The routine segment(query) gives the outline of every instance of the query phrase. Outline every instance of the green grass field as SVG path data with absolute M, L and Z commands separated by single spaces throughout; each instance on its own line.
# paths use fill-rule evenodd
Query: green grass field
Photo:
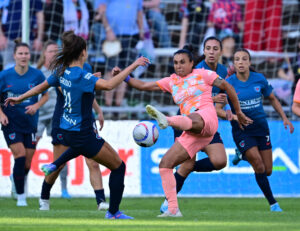
M 38 198 L 27 199 L 29 206 L 25 208 L 16 208 L 16 201 L 9 198 L 0 198 L 0 231 L 12 230 L 33 231 L 41 230 L 46 231 L 50 230 L 55 231 L 63 230 L 80 231 L 96 230 L 99 231 L 114 230 L 131 231 L 139 230 L 146 231 L 155 230 L 164 231 L 187 230 L 199 230 L 246 231 L 271 230 L 269 231 L 300 230 L 300 198 L 281 198 L 278 200 L 284 212 L 282 213 L 270 213 L 268 204 L 265 199 L 261 198 L 180 198 L 179 203 L 183 218 L 157 218 L 162 198 L 125 198 L 122 202 L 121 209 L 128 215 L 135 217 L 135 220 L 104 220 L 105 212 L 97 211 L 94 198 L 73 198 L 70 200 L 53 198 L 51 201 L 51 211 L 38 211 Z

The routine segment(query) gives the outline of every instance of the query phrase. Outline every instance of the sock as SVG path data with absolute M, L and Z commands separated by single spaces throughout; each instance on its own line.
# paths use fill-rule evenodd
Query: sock
M 186 130 L 190 130 L 192 127 L 192 121 L 189 117 L 185 116 L 178 115 L 178 116 L 167 117 L 167 119 L 169 126 L 171 126 L 176 129 L 186 131 Z
M 31 169 L 25 169 L 25 176 L 27 176 L 30 170 Z
M 209 172 L 215 170 L 216 170 L 216 169 L 211 162 L 209 158 L 206 158 L 199 160 L 195 162 L 195 165 L 193 171 L 200 172 Z
M 271 189 L 266 173 L 255 173 L 255 175 L 256 181 L 260 188 L 264 194 L 264 195 L 268 201 L 270 205 L 275 204 L 277 202 L 273 196 Z
M 104 189 L 100 189 L 98 190 L 94 190 L 96 198 L 97 205 L 98 205 L 102 202 L 105 202 L 106 201 L 104 193 Z
M 181 190 L 183 185 L 186 178 L 187 177 L 184 177 L 179 174 L 177 173 L 179 172 L 175 172 L 174 177 L 175 175 L 176 185 L 176 190 L 178 194 Z
M 121 165 L 116 169 L 111 171 L 111 173 L 109 179 L 110 196 L 109 211 L 111 214 L 115 214 L 118 210 L 119 212 L 119 206 L 121 202 L 124 189 L 124 179 L 126 167 L 125 163 L 122 161 Z
M 57 169 L 58 168 L 63 164 L 64 164 L 70 160 L 79 156 L 81 154 L 77 154 L 73 149 L 70 148 L 66 150 L 57 160 L 52 163 L 52 164 L 56 165 Z
M 44 180 L 43 182 L 41 194 L 41 199 L 48 200 L 50 199 L 50 192 L 53 185 L 54 184 L 49 184 Z
M 67 190 L 67 181 L 68 167 L 66 164 L 62 170 L 61 171 L 60 173 L 61 187 L 62 192 L 63 190 Z
M 173 170 L 172 169 L 164 168 L 159 168 L 159 170 L 162 182 L 163 189 L 168 202 L 168 210 L 173 214 L 177 213 L 178 205 L 176 189 L 176 182 L 175 178 L 173 174 Z
M 25 169 L 25 157 L 18 157 L 20 158 L 16 158 L 15 161 L 13 169 L 13 177 L 16 189 L 17 194 L 23 194 L 24 192 L 24 187 Z

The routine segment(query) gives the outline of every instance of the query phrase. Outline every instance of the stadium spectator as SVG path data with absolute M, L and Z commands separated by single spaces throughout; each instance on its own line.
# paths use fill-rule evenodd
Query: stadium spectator
M 213 2 L 212 7 L 209 13 L 208 20 L 207 24 L 209 28 L 214 28 L 216 32 L 216 36 L 220 38 L 221 39 L 227 36 L 233 36 L 239 43 L 239 33 L 244 30 L 243 29 L 243 24 L 242 13 L 240 7 L 240 5 L 233 0 L 217 0 Z
M 26 197 L 24 190 L 24 185 L 25 179 L 30 170 L 31 162 L 36 146 L 36 138 L 35 134 L 37 130 L 38 116 L 38 109 L 48 100 L 48 93 L 44 92 L 39 101 L 38 96 L 33 97 L 14 107 L 11 106 L 5 107 L 1 103 L 0 114 L 0 118 L 1 126 L 6 142 L 12 153 L 15 161 L 13 169 L 12 182 L 13 188 L 15 184 L 17 196 L 17 206 L 27 206 Z M 29 66 L 30 54 L 29 46 L 25 43 L 19 43 L 17 40 L 13 51 L 16 64 L 14 67 L 5 70 L 0 73 L 0 95 L 2 103 L 8 97 L 18 96 L 37 85 L 43 82 L 45 78 L 41 71 Z
M 151 33 L 158 41 L 158 47 L 166 48 L 167 47 L 171 47 L 171 41 L 170 36 L 168 30 L 168 25 L 166 21 L 165 16 L 161 13 L 160 6 L 160 0 L 144 0 L 143 5 L 146 17 L 149 23 L 150 29 L 151 29 Z
M 187 43 L 192 44 L 198 54 L 201 45 L 201 41 L 203 41 L 205 32 L 206 31 L 207 17 L 209 10 L 205 5 L 203 0 L 183 0 L 180 8 L 181 18 L 182 16 L 180 38 L 179 44 L 179 48 L 181 48 Z
M 3 58 L 4 68 L 14 65 L 13 53 L 14 47 L 14 39 L 22 37 L 21 22 L 22 4 L 22 0 L 10 0 L 7 6 L 3 10 L 7 10 L 7 15 L 3 21 L 2 20 L 3 25 L 0 24 L 0 50 L 2 54 Z M 30 42 L 31 40 L 33 50 L 37 51 L 41 51 L 43 44 L 44 23 L 43 4 L 41 0 L 30 0 L 30 36 Z
M 175 103 L 179 104 L 181 115 L 167 117 L 149 104 L 146 108 L 147 113 L 158 122 L 159 126 L 163 129 L 169 126 L 184 131 L 181 135 L 163 157 L 159 165 L 159 170 L 162 180 L 162 184 L 168 203 L 168 210 L 158 217 L 181 217 L 182 215 L 178 206 L 176 188 L 176 181 L 173 172 L 173 168 L 182 163 L 190 160 L 194 158 L 197 152 L 206 147 L 212 140 L 214 135 L 217 131 L 218 125 L 218 120 L 216 111 L 213 104 L 212 95 L 212 87 L 215 86 L 226 91 L 230 98 L 234 103 L 235 110 L 240 111 L 240 108 L 235 91 L 227 82 L 223 80 L 213 71 L 203 69 L 194 69 L 194 64 L 193 55 L 187 48 L 176 51 L 173 58 L 175 73 L 170 76 L 155 82 L 146 82 L 129 77 L 125 80 L 130 86 L 139 90 L 152 91 L 159 91 L 170 92 L 173 96 Z M 245 125 L 252 122 L 241 112 L 238 115 L 239 121 Z M 205 168 L 213 168 L 211 162 L 206 160 L 205 163 L 201 163 L 202 171 Z M 220 158 L 216 163 L 222 162 L 218 167 L 222 167 L 224 161 Z
M 282 37 L 281 30 L 282 6 L 282 0 L 270 0 L 266 1 L 256 0 L 245 0 L 245 6 L 244 33 L 243 44 L 245 48 L 255 51 L 265 51 L 282 52 Z
M 230 36 L 225 36 L 227 37 L 222 38 L 222 48 L 223 46 L 222 53 L 222 64 L 229 68 L 232 66 L 233 66 L 233 54 L 235 50 L 236 46 L 236 43 L 234 37 Z
M 95 4 L 98 14 L 98 16 L 101 20 L 106 32 L 106 40 L 111 41 L 119 40 L 121 44 L 122 50 L 117 56 L 107 58 L 105 79 L 112 79 L 111 70 L 116 66 L 123 68 L 133 61 L 137 56 L 135 47 L 136 47 L 138 41 L 144 39 L 143 18 L 142 0 L 119 1 L 117 0 L 96 0 Z M 105 105 L 110 106 L 114 105 L 119 106 L 122 104 L 126 90 L 126 83 L 121 83 L 115 90 L 105 92 Z M 106 116 L 108 118 L 112 115 Z
M 219 170 L 225 167 L 227 162 L 227 158 L 224 146 L 219 132 L 216 132 L 211 142 L 205 147 L 201 150 L 207 154 L 207 157 L 197 161 L 195 161 L 196 156 L 180 165 L 179 170 L 178 168 L 174 175 L 176 180 L 176 189 L 177 193 L 179 193 L 185 181 L 188 176 L 192 171 L 201 172 L 210 172 L 215 170 Z M 203 68 L 207 70 L 215 71 L 219 76 L 225 79 L 227 75 L 227 68 L 223 65 L 218 62 L 222 54 L 222 46 L 221 41 L 214 37 L 208 37 L 204 42 L 204 59 L 195 66 L 199 69 Z M 226 102 L 226 94 L 220 94 L 220 89 L 214 86 L 212 92 L 213 101 L 221 103 Z M 226 112 L 222 110 L 217 111 L 218 116 L 222 118 L 232 120 L 232 115 L 230 110 L 230 115 L 226 115 Z M 161 206 L 160 210 L 163 214 L 168 208 L 168 202 L 166 199 Z M 175 129 L 174 130 L 174 136 L 175 138 L 179 137 L 183 132 Z M 186 46 L 184 47 L 192 52 L 190 47 Z M 180 111 L 177 113 L 180 114 Z
M 298 81 L 295 92 L 293 102 L 292 109 L 293 113 L 294 113 L 298 116 L 300 117 L 300 81 Z
M 110 192 L 110 202 L 109 209 L 104 218 L 111 219 L 134 219 L 119 211 L 119 207 L 122 197 L 124 188 L 125 164 L 111 146 L 102 138 L 94 133 L 92 107 L 95 90 L 109 90 L 114 88 L 124 80 L 136 67 L 147 64 L 149 60 L 143 57 L 139 58 L 122 72 L 110 80 L 105 80 L 92 75 L 82 69 L 87 57 L 87 48 L 85 40 L 81 37 L 74 34 L 74 32 L 64 32 L 62 39 L 63 43 L 62 49 L 57 55 L 52 67 L 55 74 L 50 76 L 47 80 L 21 96 L 12 98 L 6 100 L 6 104 L 20 103 L 25 99 L 45 90 L 52 86 L 61 87 L 64 97 L 64 111 L 60 123 L 60 127 L 63 131 L 63 140 L 70 148 L 65 152 L 53 163 L 42 167 L 47 176 L 67 161 L 80 155 L 90 158 L 103 165 L 111 170 L 109 182 Z
M 241 109 L 247 116 L 253 120 L 254 123 L 242 129 L 236 121 L 231 121 L 233 138 L 240 153 L 247 158 L 248 161 L 254 169 L 256 182 L 264 194 L 269 203 L 271 211 L 278 212 L 282 211 L 279 205 L 273 196 L 268 178 L 272 173 L 272 167 L 273 163 L 272 156 L 272 147 L 270 137 L 270 133 L 264 110 L 262 101 L 264 97 L 269 99 L 270 103 L 282 118 L 285 129 L 289 126 L 290 133 L 293 133 L 294 128 L 290 121 L 287 118 L 279 102 L 272 92 L 272 88 L 266 79 L 262 74 L 255 72 L 250 69 L 251 61 L 250 53 L 245 49 L 241 48 L 234 53 L 234 65 L 236 73 L 227 78 L 228 83 L 230 83 L 238 93 L 238 97 L 241 104 Z M 230 105 L 232 106 L 231 100 L 229 100 Z M 232 113 L 235 113 L 234 108 Z

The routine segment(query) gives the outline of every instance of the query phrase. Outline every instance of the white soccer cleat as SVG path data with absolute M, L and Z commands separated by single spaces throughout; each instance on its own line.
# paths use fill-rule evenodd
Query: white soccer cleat
M 28 206 L 26 201 L 26 197 L 24 192 L 23 194 L 17 194 L 17 204 L 15 204 L 19 207 L 23 207 Z
M 100 204 L 99 202 L 98 209 L 99 210 L 103 210 L 101 211 L 106 210 L 109 208 L 109 204 L 106 202 L 101 202 Z
M 147 105 L 146 107 L 146 111 L 151 117 L 157 121 L 160 128 L 163 129 L 167 128 L 168 127 L 168 123 L 167 119 L 165 115 L 159 111 L 154 107 L 150 105 Z
M 11 187 L 11 197 L 16 200 L 17 199 L 17 195 L 14 181 L 13 176 L 13 174 L 10 175 Z
M 39 199 L 39 210 L 43 211 L 47 211 L 50 210 L 50 200 L 43 199 Z
M 172 213 L 168 210 L 165 212 L 157 216 L 158 217 L 183 217 L 182 213 L 180 212 L 179 208 L 178 208 L 176 213 L 174 214 Z

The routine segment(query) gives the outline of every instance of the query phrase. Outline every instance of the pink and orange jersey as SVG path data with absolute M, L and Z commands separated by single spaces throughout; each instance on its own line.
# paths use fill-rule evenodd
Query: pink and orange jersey
M 201 110 L 208 106 L 214 107 L 212 97 L 212 88 L 214 80 L 219 77 L 215 72 L 202 68 L 200 69 L 195 69 L 188 75 L 184 77 L 181 77 L 176 74 L 172 74 L 170 77 L 166 77 L 156 82 L 161 89 L 166 92 L 170 92 L 172 95 L 175 103 L 180 106 L 180 111 L 182 115 L 188 115 L 198 109 Z
M 298 81 L 296 87 L 294 95 L 294 97 L 293 101 L 297 103 L 300 103 L 300 81 Z

